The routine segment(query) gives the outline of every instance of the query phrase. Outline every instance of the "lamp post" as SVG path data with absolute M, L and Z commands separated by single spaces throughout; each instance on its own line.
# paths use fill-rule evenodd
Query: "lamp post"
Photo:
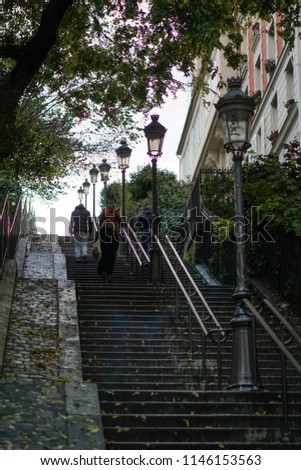
M 150 156 L 152 164 L 152 233 L 150 255 L 151 259 L 150 268 L 150 281 L 155 284 L 162 282 L 163 278 L 162 273 L 161 256 L 155 238 L 159 234 L 158 217 L 157 188 L 157 160 L 162 154 L 162 148 L 165 134 L 167 130 L 165 127 L 158 122 L 159 116 L 157 115 L 151 115 L 152 122 L 144 128 L 145 137 L 147 138 L 148 154 Z
M 126 140 L 122 139 L 120 142 L 121 145 L 116 149 L 117 160 L 118 162 L 118 167 L 121 171 L 122 177 L 122 190 L 121 213 L 121 224 L 122 228 L 124 227 L 126 215 L 126 210 L 125 206 L 126 202 L 125 191 L 125 173 L 127 168 L 129 168 L 129 162 L 132 151 L 128 146 Z M 124 248 L 123 249 L 123 254 L 125 254 Z M 125 246 L 123 242 L 122 246 Z
M 92 170 L 91 168 L 89 172 L 90 176 L 91 182 L 93 185 L 93 219 L 95 219 L 95 184 L 97 183 L 98 173 L 99 173 L 98 169 L 97 169 L 95 164 L 93 164 Z
M 117 159 L 118 163 L 118 167 L 121 171 L 122 175 L 122 194 L 121 215 L 123 221 L 125 218 L 125 172 L 128 167 L 129 169 L 129 161 L 131 154 L 132 150 L 127 146 L 127 142 L 124 138 L 120 143 L 121 145 L 116 150 Z
M 85 181 L 82 185 L 83 190 L 85 195 L 85 206 L 87 209 L 87 195 L 89 194 L 90 184 L 86 178 Z
M 99 168 L 101 180 L 104 184 L 104 206 L 108 205 L 107 204 L 106 191 L 106 185 L 109 178 L 109 174 L 111 167 L 107 162 L 107 160 L 105 159 L 103 159 L 101 165 L 100 163 Z
M 80 202 L 81 204 L 84 196 L 84 191 L 82 187 L 80 187 L 77 192 L 78 192 L 79 203 Z
M 230 323 L 233 329 L 233 347 L 232 366 L 229 389 L 236 391 L 250 391 L 256 389 L 255 377 L 254 348 L 252 340 L 252 315 L 244 309 L 243 298 L 251 298 L 246 282 L 245 269 L 245 228 L 244 221 L 242 188 L 243 184 L 242 169 L 242 162 L 244 153 L 251 145 L 249 141 L 250 126 L 255 107 L 254 98 L 249 96 L 240 89 L 241 80 L 234 77 L 228 80 L 229 90 L 215 105 L 223 125 L 225 140 L 224 148 L 233 155 L 234 169 L 235 224 L 236 258 L 236 288 L 233 296 L 236 301 L 235 313 Z

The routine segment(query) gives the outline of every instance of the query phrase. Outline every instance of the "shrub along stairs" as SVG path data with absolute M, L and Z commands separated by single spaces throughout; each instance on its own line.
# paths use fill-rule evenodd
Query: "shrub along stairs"
M 89 255 L 87 263 L 75 263 L 72 245 L 67 237 L 61 237 L 60 242 L 67 261 L 68 279 L 75 279 L 77 296 L 84 379 L 97 383 L 107 449 L 301 449 L 301 394 L 300 376 L 291 369 L 288 382 L 289 390 L 289 434 L 285 436 L 287 443 L 281 440 L 287 430 L 282 415 L 280 364 L 279 354 L 267 336 L 258 327 L 258 359 L 261 369 L 262 390 L 246 393 L 227 391 L 232 349 L 232 334 L 222 345 L 223 381 L 222 390 L 218 390 L 216 368 L 217 359 L 216 344 L 207 339 L 206 383 L 202 359 L 203 343 L 201 331 L 195 321 L 190 322 L 185 303 L 182 299 L 179 311 L 175 310 L 175 290 L 172 286 L 170 296 L 166 285 L 154 286 L 147 283 L 147 268 L 141 269 L 137 277 L 135 265 L 133 270 L 122 256 L 118 256 L 112 285 L 104 285 L 97 273 L 96 261 Z M 233 286 L 207 286 L 194 277 L 201 291 L 222 325 L 228 327 L 234 311 Z

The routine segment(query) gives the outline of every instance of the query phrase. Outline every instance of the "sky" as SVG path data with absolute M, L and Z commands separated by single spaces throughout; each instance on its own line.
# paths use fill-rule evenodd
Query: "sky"
M 176 99 L 170 97 L 162 107 L 153 109 L 149 115 L 154 114 L 159 114 L 159 122 L 167 128 L 163 146 L 163 154 L 158 160 L 158 168 L 173 171 L 178 177 L 179 171 L 179 161 L 177 155 L 177 150 L 184 125 L 189 104 L 189 91 L 179 92 Z M 35 211 L 37 231 L 44 234 L 48 233 L 60 235 L 68 235 L 68 227 L 71 213 L 79 202 L 77 191 L 86 178 L 91 182 L 88 170 L 72 181 L 75 185 L 74 189 L 68 190 L 68 194 L 62 196 L 52 201 L 43 200 L 39 197 L 35 197 L 32 202 Z M 138 167 L 147 164 L 151 164 L 150 159 L 147 154 L 147 144 L 144 137 L 141 142 L 132 148 L 132 152 L 130 160 L 130 166 L 126 173 L 126 177 L 137 170 Z M 93 208 L 92 184 L 87 199 L 87 208 L 92 214 Z M 96 201 L 98 200 L 98 195 L 104 186 L 99 180 L 95 187 L 96 197 Z M 118 172 L 114 171 L 109 183 L 115 180 L 120 180 L 120 176 Z M 101 211 L 96 202 L 96 215 Z M 152 121 L 150 116 L 147 124 Z M 116 148 L 120 145 L 117 141 Z

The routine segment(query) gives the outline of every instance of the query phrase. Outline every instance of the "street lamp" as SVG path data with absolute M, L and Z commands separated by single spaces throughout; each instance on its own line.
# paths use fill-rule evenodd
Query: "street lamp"
M 165 127 L 158 122 L 159 116 L 157 115 L 151 115 L 152 122 L 144 128 L 145 137 L 147 138 L 148 154 L 151 158 L 152 164 L 152 212 L 153 210 L 152 219 L 152 234 L 150 254 L 151 255 L 150 272 L 150 281 L 155 284 L 162 282 L 162 269 L 160 252 L 155 239 L 159 232 L 158 219 L 157 187 L 157 160 L 162 154 L 162 148 L 165 134 L 167 130 Z
M 250 391 L 256 388 L 255 378 L 254 347 L 252 339 L 252 315 L 244 309 L 243 298 L 250 298 L 250 293 L 246 284 L 245 245 L 245 228 L 244 221 L 242 188 L 243 184 L 242 169 L 242 162 L 244 153 L 251 145 L 249 141 L 250 126 L 255 107 L 254 98 L 249 96 L 240 89 L 241 82 L 239 78 L 232 77 L 228 80 L 229 90 L 215 105 L 223 125 L 225 140 L 224 148 L 233 154 L 234 170 L 235 221 L 236 257 L 236 288 L 233 296 L 236 301 L 235 313 L 230 323 L 233 329 L 233 349 L 232 366 L 229 389 L 236 391 Z
M 79 203 L 80 202 L 81 204 L 84 196 L 84 191 L 82 187 L 80 187 L 77 192 L 78 192 Z
M 99 171 L 97 169 L 95 164 L 93 164 L 92 170 L 91 168 L 89 172 L 90 176 L 91 182 L 93 185 L 93 219 L 95 219 L 95 185 L 97 182 L 98 175 Z
M 120 143 L 121 145 L 116 150 L 117 159 L 118 163 L 118 168 L 121 169 L 122 177 L 122 196 L 121 213 L 122 221 L 126 220 L 125 219 L 125 172 L 128 167 L 129 169 L 129 161 L 131 154 L 132 150 L 127 146 L 127 142 L 124 138 Z
M 101 165 L 100 163 L 99 168 L 101 180 L 104 184 L 104 206 L 108 205 L 107 204 L 106 197 L 106 185 L 109 178 L 109 174 L 111 167 L 107 162 L 107 160 L 105 159 L 103 159 Z
M 126 215 L 126 210 L 125 206 L 126 202 L 125 191 L 125 172 L 128 167 L 129 169 L 129 162 L 132 151 L 128 146 L 126 140 L 122 139 L 120 142 L 121 145 L 116 149 L 117 160 L 118 162 L 118 167 L 121 171 L 122 177 L 122 191 L 121 214 L 121 226 L 124 227 Z M 122 247 L 125 246 L 123 242 Z M 122 253 L 125 254 L 125 251 Z
M 86 178 L 85 181 L 82 185 L 83 190 L 85 195 L 85 206 L 87 209 L 87 196 L 89 193 L 90 184 Z

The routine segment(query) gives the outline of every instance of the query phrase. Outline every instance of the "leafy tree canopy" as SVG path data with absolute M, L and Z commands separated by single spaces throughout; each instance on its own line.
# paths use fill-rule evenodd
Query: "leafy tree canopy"
M 129 184 L 129 189 L 133 196 L 134 200 L 143 200 L 147 198 L 152 190 L 152 169 L 151 165 L 147 165 L 138 168 L 138 170 L 130 175 Z M 161 184 L 167 183 L 172 186 L 176 180 L 176 176 L 174 173 L 167 170 L 157 170 L 157 181 L 158 187 L 161 187 Z
M 51 176 L 48 171 L 41 172 L 41 158 L 37 149 L 37 141 L 45 142 L 46 128 L 52 118 L 42 125 L 43 136 L 37 126 L 30 125 L 20 117 L 18 108 L 22 107 L 23 100 L 37 93 L 46 93 L 55 97 L 60 107 L 68 115 L 61 118 L 69 123 L 75 118 L 85 120 L 89 118 L 97 127 L 125 128 L 129 139 L 135 139 L 140 131 L 134 121 L 135 113 L 147 113 L 152 107 L 161 105 L 169 93 L 175 93 L 182 86 L 174 77 L 174 68 L 191 77 L 194 71 L 194 58 L 201 57 L 204 69 L 210 70 L 210 56 L 214 48 L 222 49 L 229 65 L 236 67 L 240 61 L 239 46 L 242 39 L 242 24 L 239 18 L 254 15 L 267 18 L 274 12 L 281 12 L 280 21 L 285 39 L 292 45 L 295 27 L 299 25 L 300 2 L 279 0 L 272 2 L 237 0 L 144 0 L 38 0 L 30 1 L 4 0 L 0 6 L 0 160 L 13 161 L 17 154 L 25 156 L 24 149 L 32 144 L 36 154 L 31 165 L 26 158 L 16 168 L 28 166 L 27 176 L 36 172 L 37 179 L 41 174 L 44 179 L 63 176 L 57 165 L 52 165 Z M 68 130 L 63 122 L 62 131 L 55 139 L 53 132 L 49 145 L 45 145 L 46 163 L 51 158 L 59 159 L 67 165 L 67 147 L 71 158 L 70 145 L 62 135 Z M 53 147 L 56 139 L 56 152 L 50 152 L 49 147 Z M 227 46 L 220 38 L 224 36 L 228 38 Z M 16 143 L 13 135 L 19 135 Z M 38 138 L 33 142 L 34 135 Z
M 168 93 L 174 92 L 180 85 L 173 77 L 174 66 L 188 76 L 193 72 L 195 57 L 201 57 L 205 67 L 214 48 L 223 49 L 231 66 L 238 66 L 239 46 L 242 39 L 240 15 L 256 15 L 267 17 L 277 11 L 282 12 L 281 20 L 285 27 L 286 40 L 293 40 L 294 28 L 299 22 L 300 2 L 279 0 L 272 2 L 237 0 L 179 0 L 175 1 L 163 0 L 43 0 L 27 1 L 5 0 L 3 5 L 1 29 L 2 43 L 0 50 L 2 65 L 1 101 L 5 98 L 1 111 L 0 130 L 7 121 L 6 109 L 11 115 L 23 93 L 30 93 L 37 82 L 46 84 L 50 91 L 58 93 L 64 103 L 76 116 L 87 117 L 94 113 L 107 123 L 122 124 L 131 122 L 131 112 L 145 112 L 155 105 L 160 105 Z M 229 38 L 226 48 L 220 39 L 224 35 Z
M 15 122 L 8 125 L 6 134 L 2 139 L 2 148 L 6 149 L 7 157 L 0 162 L 0 185 L 12 189 L 22 187 L 22 191 L 30 194 L 35 193 L 47 199 L 51 199 L 66 190 L 69 185 L 67 181 L 71 175 L 78 174 L 91 168 L 93 163 L 99 162 L 104 155 L 109 160 L 115 161 L 116 156 L 111 144 L 117 143 L 120 138 L 120 129 L 109 129 L 104 127 L 101 132 L 91 129 L 80 129 L 70 114 L 65 109 L 58 106 L 57 96 L 36 92 L 23 96 L 17 112 Z

